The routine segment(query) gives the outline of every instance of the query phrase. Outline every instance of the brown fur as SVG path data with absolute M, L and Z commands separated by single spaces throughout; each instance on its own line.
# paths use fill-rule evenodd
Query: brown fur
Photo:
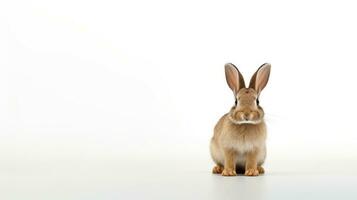
M 234 93 L 238 103 L 237 105 L 231 108 L 230 112 L 221 117 L 214 129 L 214 134 L 211 140 L 210 150 L 212 159 L 216 164 L 212 171 L 214 173 L 220 173 L 224 176 L 234 176 L 243 169 L 245 175 L 250 176 L 256 176 L 265 172 L 261 164 L 263 164 L 266 156 L 266 147 L 265 143 L 266 137 L 266 126 L 263 118 L 264 116 L 264 111 L 256 102 L 260 92 L 266 85 L 269 77 L 270 69 L 270 65 L 266 64 L 260 67 L 253 77 L 255 83 L 253 84 L 254 88 L 248 88 L 242 87 L 241 83 L 245 84 L 241 79 L 243 78 L 237 68 L 231 64 L 225 65 L 227 82 Z

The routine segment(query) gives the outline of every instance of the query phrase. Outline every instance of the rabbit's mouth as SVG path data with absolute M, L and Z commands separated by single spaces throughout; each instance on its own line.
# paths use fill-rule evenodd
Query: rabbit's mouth
M 261 119 L 257 120 L 238 120 L 234 119 L 231 115 L 229 115 L 229 119 L 232 123 L 240 125 L 245 124 L 258 124 L 262 122 L 262 121 Z

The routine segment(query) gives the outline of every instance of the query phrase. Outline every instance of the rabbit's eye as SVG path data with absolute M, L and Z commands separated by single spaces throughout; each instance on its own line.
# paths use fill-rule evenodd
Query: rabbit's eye
M 256 104 L 259 105 L 259 99 L 256 99 Z
M 237 104 L 237 99 L 235 99 L 235 107 Z

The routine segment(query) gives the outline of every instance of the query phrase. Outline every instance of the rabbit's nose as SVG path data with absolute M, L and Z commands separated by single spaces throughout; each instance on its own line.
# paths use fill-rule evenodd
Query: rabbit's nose
M 243 118 L 244 116 L 244 120 L 248 121 L 249 119 L 249 117 L 250 113 L 244 113 L 244 114 Z

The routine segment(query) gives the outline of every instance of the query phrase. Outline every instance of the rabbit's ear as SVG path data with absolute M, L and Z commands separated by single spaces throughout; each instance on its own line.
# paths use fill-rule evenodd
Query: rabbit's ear
M 256 90 L 259 95 L 260 93 L 265 87 L 266 86 L 269 79 L 270 72 L 271 66 L 269 63 L 266 63 L 264 64 L 258 68 L 258 69 L 253 75 L 250 81 L 249 89 L 250 88 L 252 88 Z
M 236 67 L 231 63 L 227 63 L 226 65 L 225 63 L 225 74 L 227 83 L 231 89 L 234 93 L 236 95 L 241 88 L 245 88 L 245 83 L 242 75 Z

